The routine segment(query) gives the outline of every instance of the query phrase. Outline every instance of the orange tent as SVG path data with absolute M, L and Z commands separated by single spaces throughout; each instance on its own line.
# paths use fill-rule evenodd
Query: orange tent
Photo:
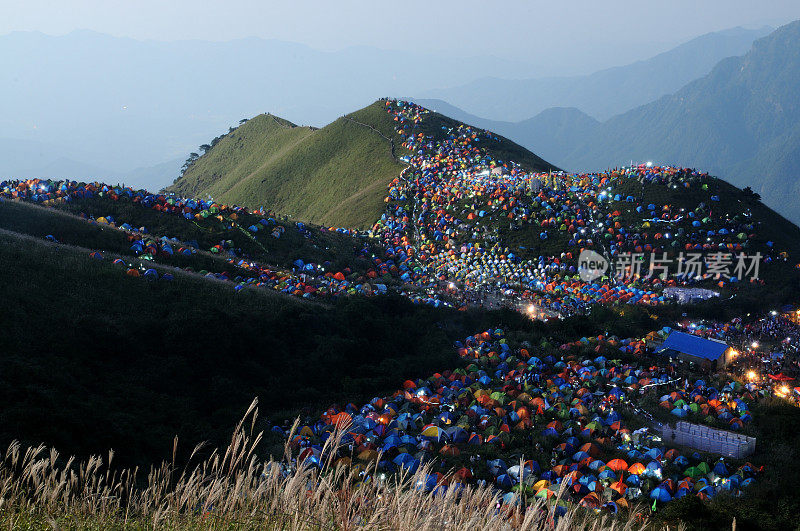
M 641 463 L 634 463 L 628 468 L 628 472 L 635 475 L 638 475 L 642 473 L 646 470 L 646 467 Z
M 606 466 L 616 472 L 623 471 L 628 469 L 628 464 L 624 460 L 620 459 L 615 459 L 608 462 Z

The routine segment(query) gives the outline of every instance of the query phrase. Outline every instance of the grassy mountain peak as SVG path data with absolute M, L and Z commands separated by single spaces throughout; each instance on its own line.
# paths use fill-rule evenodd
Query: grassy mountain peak
M 387 186 L 407 167 L 400 158 L 407 154 L 392 117 L 386 111 L 384 101 L 377 101 L 371 105 L 342 117 L 320 129 L 299 126 L 269 114 L 258 115 L 228 134 L 191 165 L 183 175 L 167 190 L 188 197 L 212 196 L 215 200 L 253 207 L 263 206 L 301 220 L 320 224 L 364 229 L 371 226 L 383 213 Z M 544 160 L 509 140 L 501 138 L 489 150 L 501 158 L 514 160 L 527 169 L 544 171 L 555 168 Z M 431 113 L 425 117 L 424 132 L 434 136 L 444 128 L 457 126 L 461 123 L 437 113 Z
M 193 164 L 168 190 L 186 196 L 197 197 L 211 195 L 215 200 L 254 207 L 262 206 L 305 221 L 330 225 L 364 228 L 369 226 L 379 217 L 388 183 L 406 167 L 395 157 L 393 146 L 395 140 L 389 117 L 377 103 L 359 111 L 340 118 L 323 128 L 301 127 L 270 114 L 257 115 L 229 134 Z

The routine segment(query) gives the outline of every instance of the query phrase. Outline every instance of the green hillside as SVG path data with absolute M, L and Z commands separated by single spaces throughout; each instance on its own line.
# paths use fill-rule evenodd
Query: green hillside
M 320 129 L 297 126 L 268 114 L 260 115 L 248 121 L 226 136 L 197 161 L 167 190 L 184 196 L 199 197 L 211 196 L 218 201 L 253 207 L 263 206 L 300 220 L 324 225 L 364 229 L 370 227 L 382 214 L 388 185 L 406 166 L 399 160 L 406 152 L 382 100 L 360 110 L 343 117 Z M 528 169 L 546 170 L 554 168 L 545 161 L 513 142 L 500 138 L 488 149 L 500 159 L 516 161 Z M 425 120 L 425 134 L 437 135 L 442 133 L 442 127 L 455 127 L 461 123 L 435 113 Z
M 327 225 L 361 228 L 368 228 L 380 216 L 388 183 L 399 174 L 405 166 L 393 156 L 389 139 L 394 137 L 388 118 L 377 103 L 365 109 L 341 118 L 321 129 L 297 126 L 268 114 L 255 117 L 227 136 L 192 165 L 169 190 L 182 195 L 197 197 L 211 195 L 215 200 L 254 207 L 264 206 L 297 219 Z

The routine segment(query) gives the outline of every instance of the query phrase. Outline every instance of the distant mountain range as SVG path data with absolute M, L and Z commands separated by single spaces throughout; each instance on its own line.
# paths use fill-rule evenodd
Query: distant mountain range
M 713 173 L 739 187 L 749 186 L 761 195 L 767 204 L 795 222 L 800 221 L 800 205 L 795 199 L 800 191 L 800 56 L 800 21 L 795 21 L 756 41 L 747 55 L 721 60 L 709 74 L 688 84 L 673 94 L 601 122 L 574 108 L 552 108 L 521 122 L 501 122 L 480 118 L 442 101 L 419 99 L 415 101 L 470 124 L 496 131 L 536 152 L 556 165 L 571 170 L 595 170 L 646 160 L 697 167 Z
M 68 179 L 83 176 L 103 179 L 111 177 L 113 172 L 106 168 L 102 168 L 82 161 L 92 156 L 78 149 L 73 150 L 65 146 L 31 140 L 26 140 L 11 138 L 0 138 L 0 159 L 3 169 L 0 178 L 21 175 L 45 175 L 55 169 Z
M 202 143 L 236 125 L 239 120 L 268 110 L 299 123 L 320 126 L 393 92 L 413 93 L 433 87 L 465 83 L 477 77 L 475 72 L 497 67 L 502 71 L 534 73 L 537 69 L 529 64 L 493 57 L 465 57 L 456 59 L 434 55 L 354 46 L 335 52 L 320 51 L 295 43 L 251 38 L 224 42 L 188 41 L 163 42 L 134 40 L 79 30 L 59 38 L 29 31 L 0 36 L 0 101 L 5 102 L 0 113 L 0 137 L 56 146 L 55 155 L 43 154 L 42 163 L 8 164 L 0 159 L 0 177 L 21 176 L 19 169 L 30 170 L 25 176 L 61 175 L 79 166 L 50 164 L 64 158 L 81 162 L 88 176 L 103 168 L 102 175 L 127 181 L 132 168 L 148 167 L 179 159 L 183 160 Z M 169 184 L 179 175 L 176 171 L 160 180 L 158 187 Z M 152 180 L 139 183 L 151 185 Z
M 542 77 L 510 80 L 486 77 L 457 87 L 425 91 L 418 94 L 420 99 L 437 99 L 444 100 L 472 114 L 495 120 L 518 121 L 522 118 L 533 116 L 550 107 L 574 107 L 601 121 L 678 90 L 687 83 L 707 74 L 721 59 L 746 53 L 752 45 L 753 41 L 770 33 L 774 28 L 764 27 L 759 29 L 736 28 L 703 35 L 649 59 L 622 66 L 602 70 L 589 75 L 564 77 Z
M 483 75 L 532 77 L 551 74 L 536 65 L 494 57 L 455 57 L 353 46 L 336 52 L 322 52 L 300 44 L 251 38 L 225 42 L 184 41 L 172 42 L 140 41 L 83 31 L 56 37 L 26 31 L 0 36 L 0 99 L 14 104 L 4 106 L 0 118 L 0 138 L 49 146 L 53 149 L 37 151 L 36 162 L 10 163 L 13 156 L 0 158 L 0 177 L 81 177 L 122 181 L 152 188 L 168 185 L 176 178 L 182 161 L 199 146 L 241 120 L 269 110 L 296 123 L 322 126 L 351 111 L 387 95 L 423 94 L 435 87 L 460 87 Z M 706 74 L 721 57 L 743 53 L 763 30 L 736 30 L 706 35 L 647 61 L 605 71 L 585 78 L 548 78 L 540 82 L 561 94 L 569 87 L 598 92 L 593 101 L 626 110 Z M 564 104 L 529 95 L 525 87 L 521 98 L 500 92 L 479 98 L 503 102 L 515 110 L 509 116 L 532 116 L 530 101 L 542 108 Z M 582 109 L 595 117 L 608 113 L 598 106 Z M 506 81 L 495 78 L 489 86 L 494 90 Z M 638 84 L 626 80 L 624 91 L 618 81 L 624 79 L 639 80 Z M 659 90 L 644 89 L 650 83 Z

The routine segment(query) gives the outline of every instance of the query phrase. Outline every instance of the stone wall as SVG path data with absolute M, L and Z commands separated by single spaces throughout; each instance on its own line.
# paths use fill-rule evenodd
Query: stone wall
M 699 451 L 717 454 L 738 459 L 748 456 L 755 451 L 756 439 L 751 437 L 735 433 L 686 422 L 678 422 L 674 428 L 665 423 L 662 427 L 662 439 L 666 445 L 674 444 L 689 447 Z

